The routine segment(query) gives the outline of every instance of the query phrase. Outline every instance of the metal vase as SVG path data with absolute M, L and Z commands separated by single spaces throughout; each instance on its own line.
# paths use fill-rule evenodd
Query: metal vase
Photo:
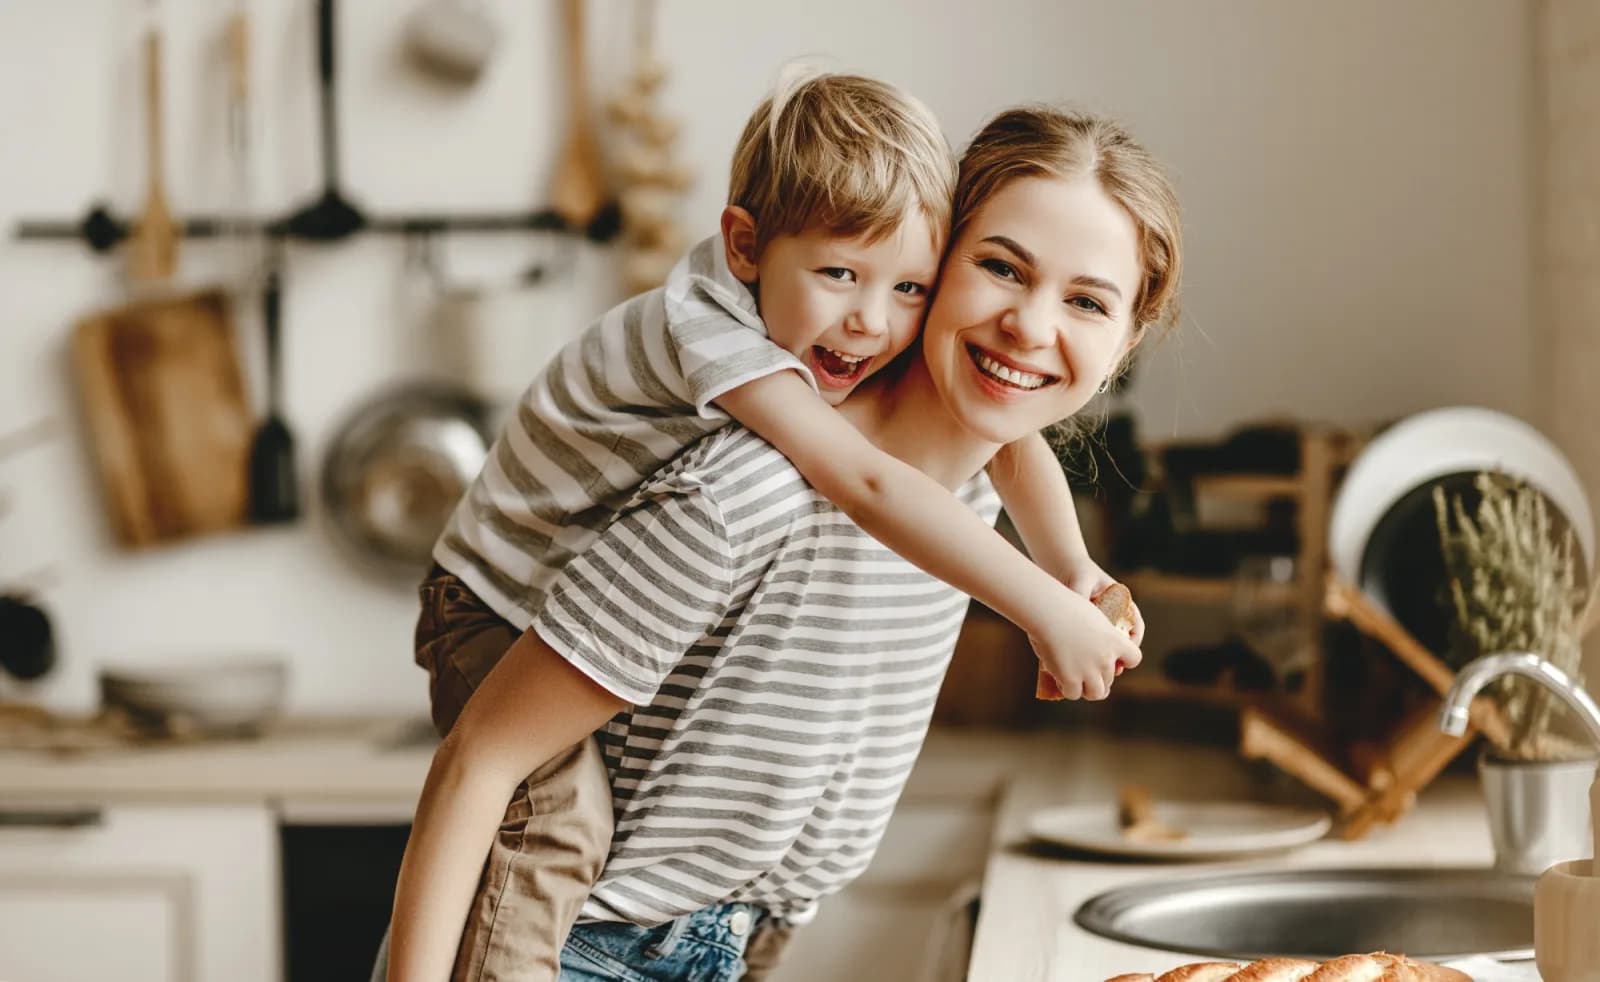
M 1536 876 L 1557 863 L 1593 857 L 1593 841 L 1588 792 L 1600 765 L 1600 758 L 1560 761 L 1513 760 L 1485 754 L 1479 759 L 1479 771 L 1498 871 Z

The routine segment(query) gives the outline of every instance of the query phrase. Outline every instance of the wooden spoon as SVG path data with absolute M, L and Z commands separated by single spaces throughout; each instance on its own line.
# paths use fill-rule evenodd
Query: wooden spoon
M 567 53 L 567 88 L 569 115 L 566 139 L 556 166 L 551 193 L 551 208 L 574 230 L 583 231 L 606 204 L 607 194 L 587 95 L 585 46 L 581 0 L 562 0 L 563 28 Z
M 144 211 L 135 223 L 128 241 L 128 270 L 130 278 L 140 283 L 157 283 L 170 279 L 175 271 L 180 231 L 172 216 L 164 190 L 161 93 L 161 41 L 158 27 L 151 26 L 145 40 L 146 135 L 149 184 Z

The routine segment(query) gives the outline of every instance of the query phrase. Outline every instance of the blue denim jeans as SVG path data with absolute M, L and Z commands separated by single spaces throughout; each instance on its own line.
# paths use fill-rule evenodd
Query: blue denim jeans
M 743 958 L 748 942 L 766 911 L 748 903 L 729 903 L 699 910 L 652 929 L 625 923 L 593 922 L 575 924 L 562 952 L 560 982 L 733 982 L 742 978 L 746 968 Z

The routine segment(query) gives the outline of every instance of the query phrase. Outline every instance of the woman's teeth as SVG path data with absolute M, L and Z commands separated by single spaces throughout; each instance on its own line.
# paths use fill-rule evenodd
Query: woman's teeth
M 1026 390 L 1037 389 L 1050 380 L 1050 376 L 1026 372 L 1011 368 L 976 350 L 973 353 L 974 361 L 984 373 L 1014 387 Z

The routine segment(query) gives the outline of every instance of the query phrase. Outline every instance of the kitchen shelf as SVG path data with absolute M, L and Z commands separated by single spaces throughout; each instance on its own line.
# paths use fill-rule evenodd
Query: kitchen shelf
M 1138 570 L 1120 577 L 1137 599 L 1142 596 L 1153 598 L 1207 604 L 1224 604 L 1231 601 L 1234 591 L 1234 578 L 1230 576 L 1208 577 L 1169 573 L 1155 570 Z M 1285 604 L 1293 602 L 1299 597 L 1298 586 L 1285 584 L 1274 591 Z
M 1116 680 L 1112 688 L 1112 696 L 1147 701 L 1173 701 L 1228 710 L 1259 708 L 1282 713 L 1293 713 L 1293 697 L 1269 690 L 1241 690 L 1234 687 L 1230 676 L 1226 674 L 1215 684 L 1180 683 L 1160 674 L 1159 669 L 1153 665 L 1146 669 L 1136 669 Z
M 1299 498 L 1304 494 L 1306 485 L 1304 479 L 1296 475 L 1236 474 L 1196 475 L 1192 480 L 1196 494 L 1213 494 L 1236 499 L 1261 501 Z

